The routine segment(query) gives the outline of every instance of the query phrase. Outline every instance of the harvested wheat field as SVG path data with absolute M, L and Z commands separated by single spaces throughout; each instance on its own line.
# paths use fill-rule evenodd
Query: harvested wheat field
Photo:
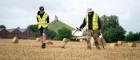
M 53 43 L 53 45 L 47 45 L 47 48 L 43 49 L 40 48 L 40 43 L 34 40 L 19 40 L 19 43 L 14 44 L 10 39 L 0 39 L 0 60 L 140 60 L 140 44 L 136 44 L 138 45 L 135 47 L 130 47 L 126 45 L 122 46 L 114 47 L 105 46 L 105 49 L 98 50 L 93 46 L 94 47 L 90 50 L 86 49 L 86 43 L 84 42 L 71 42 L 67 45 L 65 49 L 63 48 L 58 47 L 61 46 L 63 42 L 59 41 L 52 41 Z

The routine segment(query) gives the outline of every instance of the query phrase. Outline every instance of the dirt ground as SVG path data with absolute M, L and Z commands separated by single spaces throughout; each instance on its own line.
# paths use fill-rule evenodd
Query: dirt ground
M 137 47 L 128 47 L 128 46 L 124 44 L 124 46 L 114 47 L 105 46 L 105 49 L 103 49 L 99 50 L 94 47 L 96 46 L 93 46 L 91 50 L 86 49 L 86 43 L 84 42 L 69 42 L 69 43 L 65 49 L 63 48 L 58 47 L 60 46 L 64 43 L 60 41 L 52 41 L 53 43 L 53 45 L 47 45 L 47 48 L 43 49 L 40 48 L 40 43 L 34 40 L 20 40 L 19 43 L 15 44 L 9 39 L 0 39 L 0 60 L 140 60 L 140 43 L 137 43 Z

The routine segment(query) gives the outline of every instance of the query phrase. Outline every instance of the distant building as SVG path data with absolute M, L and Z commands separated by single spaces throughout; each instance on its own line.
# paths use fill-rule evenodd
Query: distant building
M 15 36 L 19 38 L 20 39 L 35 39 L 34 34 L 27 29 L 13 28 L 15 29 L 0 29 L 0 38 L 7 38 L 5 39 L 13 38 Z
M 7 30 L 2 28 L 1 30 L 0 28 L 0 38 L 9 38 L 10 37 L 9 33 L 10 34 Z
M 30 31 L 26 29 L 26 30 L 22 32 L 22 34 L 21 38 L 26 39 L 35 39 L 33 32 L 30 32 Z

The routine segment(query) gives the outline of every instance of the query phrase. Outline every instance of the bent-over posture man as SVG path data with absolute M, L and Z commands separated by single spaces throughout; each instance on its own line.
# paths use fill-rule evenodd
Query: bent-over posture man
M 90 38 L 93 37 L 95 41 L 95 45 L 97 49 L 100 49 L 99 45 L 99 41 L 98 38 L 101 31 L 101 24 L 99 16 L 90 8 L 88 10 L 88 14 L 86 15 L 82 24 L 80 27 L 80 30 L 84 28 L 86 25 L 86 31 L 88 36 L 87 39 L 87 48 L 90 49 L 91 49 L 91 45 Z

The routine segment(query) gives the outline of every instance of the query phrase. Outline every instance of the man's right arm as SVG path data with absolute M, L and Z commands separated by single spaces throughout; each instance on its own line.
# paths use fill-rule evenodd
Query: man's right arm
M 39 22 L 38 19 L 37 15 L 38 16 L 39 15 L 39 11 L 38 10 L 36 18 L 37 22 Z
M 38 17 L 36 17 L 37 22 L 39 22 L 38 19 Z
M 81 26 L 80 25 L 80 29 L 83 29 L 85 27 L 86 23 L 86 19 L 84 17 L 84 20 Z

